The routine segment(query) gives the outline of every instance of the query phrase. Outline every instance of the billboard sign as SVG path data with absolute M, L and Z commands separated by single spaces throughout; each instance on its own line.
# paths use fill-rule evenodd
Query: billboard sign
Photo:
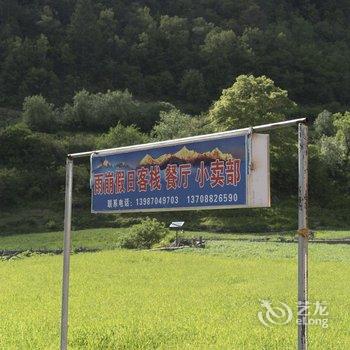
M 121 148 L 109 153 L 105 151 L 92 154 L 91 159 L 91 183 L 92 197 L 91 208 L 92 212 L 116 213 L 170 210 L 209 209 L 266 206 L 270 206 L 269 179 L 268 135 L 250 134 L 246 133 L 238 135 L 225 135 L 215 139 L 215 134 L 203 136 Z M 256 149 L 256 156 L 252 152 Z M 258 179 L 261 175 L 265 179 Z

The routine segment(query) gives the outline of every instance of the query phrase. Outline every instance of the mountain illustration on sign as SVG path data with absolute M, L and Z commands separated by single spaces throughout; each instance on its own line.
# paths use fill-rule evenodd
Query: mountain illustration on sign
M 227 160 L 233 158 L 232 154 L 228 153 L 224 153 L 218 148 L 214 148 L 213 150 L 208 152 L 200 153 L 194 150 L 190 150 L 184 145 L 178 152 L 171 154 L 166 154 L 162 155 L 157 158 L 153 158 L 149 153 L 145 155 L 140 162 L 140 166 L 145 166 L 158 165 L 162 168 L 166 166 L 167 163 L 177 164 L 190 163 L 194 165 L 200 163 L 202 160 L 206 163 L 211 162 L 217 159 L 222 160 Z
M 95 169 L 96 170 L 103 168 L 118 168 L 131 169 L 131 168 L 128 164 L 124 162 L 120 162 L 115 164 L 113 164 L 109 161 L 106 159 L 104 159 L 104 160 L 100 162 L 101 163 L 97 165 Z

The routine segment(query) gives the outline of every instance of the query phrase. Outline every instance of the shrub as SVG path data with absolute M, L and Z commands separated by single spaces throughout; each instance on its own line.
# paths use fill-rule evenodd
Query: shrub
M 23 106 L 23 118 L 24 122 L 28 125 L 31 130 L 43 132 L 55 132 L 58 126 L 57 119 L 57 113 L 55 110 L 53 105 L 47 102 L 43 96 L 39 95 L 33 95 L 25 98 Z
M 102 148 L 108 148 L 125 146 L 137 144 L 141 144 L 147 142 L 147 135 L 142 133 L 135 125 L 124 126 L 119 122 L 116 127 L 109 129 L 108 133 L 102 134 L 100 138 L 98 139 L 97 143 L 97 147 L 101 149 Z
M 155 244 L 159 242 L 170 232 L 165 226 L 165 224 L 155 219 L 145 218 L 147 219 L 142 220 L 141 223 L 134 225 L 130 230 L 129 235 L 123 238 L 121 242 L 121 247 L 129 249 L 149 249 Z
M 175 107 L 168 103 L 162 102 L 141 102 L 135 99 L 130 92 L 117 90 L 104 93 L 91 93 L 85 90 L 76 93 L 73 99 L 73 105 L 67 104 L 63 107 L 62 118 L 63 127 L 68 130 L 99 131 L 105 131 L 121 122 L 124 126 L 135 125 L 140 128 L 142 132 L 147 132 L 151 130 L 155 122 L 159 120 L 159 115 L 161 111 L 169 111 Z
M 203 116 L 193 117 L 187 114 L 182 113 L 179 109 L 173 109 L 167 112 L 162 110 L 160 113 L 160 119 L 154 127 L 151 133 L 155 140 L 163 140 L 179 138 L 201 134 L 205 134 L 213 131 L 210 126 L 208 126 L 207 119 Z
M 94 94 L 82 89 L 74 97 L 72 106 L 66 105 L 63 112 L 66 127 L 69 127 L 82 130 L 99 131 L 103 131 L 114 125 L 119 121 L 125 124 L 132 124 L 133 117 L 137 112 L 138 103 L 128 91 L 108 91 L 105 93 L 100 93 Z

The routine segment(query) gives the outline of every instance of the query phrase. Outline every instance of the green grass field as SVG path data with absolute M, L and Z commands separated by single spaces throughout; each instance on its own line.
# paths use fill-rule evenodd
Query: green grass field
M 109 250 L 93 253 L 73 254 L 71 262 L 70 317 L 69 341 L 70 349 L 294 349 L 296 345 L 296 320 L 287 325 L 262 326 L 257 316 L 262 298 L 276 303 L 284 302 L 292 307 L 295 317 L 297 284 L 296 277 L 296 244 L 286 244 L 274 242 L 254 242 L 237 240 L 238 235 L 229 235 L 226 240 L 208 241 L 205 249 L 184 249 L 176 252 Z M 0 349 L 57 349 L 59 345 L 59 334 L 62 257 L 55 255 L 40 255 L 0 261 L 0 307 L 2 318 L 0 325 Z M 328 306 L 328 328 L 314 325 L 309 327 L 310 349 L 350 349 L 350 283 L 350 245 L 310 244 L 310 302 L 325 301 Z M 0 237 L 0 249 L 60 248 L 62 244 L 62 233 L 49 233 Z M 109 248 L 117 247 L 120 230 L 102 229 L 75 232 L 74 246 Z M 350 232 L 337 233 L 342 237 L 350 237 Z M 327 238 L 336 234 L 329 232 L 322 235 Z M 213 237 L 208 233 L 202 233 L 207 238 Z

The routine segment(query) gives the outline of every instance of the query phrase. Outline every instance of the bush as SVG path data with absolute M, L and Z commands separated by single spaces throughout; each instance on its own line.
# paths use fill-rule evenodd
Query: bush
M 77 92 L 73 99 L 73 105 L 65 105 L 63 112 L 63 118 L 67 128 L 72 128 L 80 130 L 103 131 L 116 124 L 118 121 L 127 123 L 134 116 L 137 111 L 137 103 L 128 91 L 108 91 L 105 93 L 100 93 L 94 94 L 84 90 Z
M 142 132 L 149 132 L 152 128 L 155 122 L 159 120 L 159 115 L 161 111 L 170 111 L 173 107 L 171 104 L 163 102 L 141 102 L 135 99 L 130 92 L 117 90 L 104 93 L 91 93 L 85 90 L 81 90 L 74 96 L 72 105 L 66 104 L 63 109 L 62 116 L 63 125 L 66 130 L 75 130 L 90 131 L 94 132 L 99 131 L 105 131 L 121 122 L 124 126 L 135 125 L 140 128 Z
M 107 148 L 127 146 L 137 144 L 142 144 L 147 142 L 148 138 L 146 134 L 143 134 L 135 125 L 124 126 L 119 122 L 116 127 L 109 129 L 108 133 L 102 134 L 97 142 L 97 146 L 99 149 L 103 148 Z
M 203 116 L 193 117 L 187 114 L 182 113 L 179 109 L 173 109 L 167 112 L 163 111 L 160 112 L 160 120 L 155 124 L 151 133 L 154 139 L 158 141 L 185 137 L 209 133 L 213 131 L 208 124 L 208 120 Z
M 25 98 L 23 106 L 23 118 L 24 122 L 28 125 L 31 130 L 43 132 L 55 132 L 58 126 L 57 117 L 57 113 L 54 109 L 54 106 L 46 101 L 44 97 L 40 95 L 33 95 Z
M 166 228 L 164 223 L 160 222 L 155 219 L 145 218 L 147 219 L 142 220 L 141 223 L 134 225 L 130 230 L 129 235 L 122 239 L 121 244 L 121 248 L 134 249 L 149 249 L 155 244 L 161 241 L 170 231 Z

